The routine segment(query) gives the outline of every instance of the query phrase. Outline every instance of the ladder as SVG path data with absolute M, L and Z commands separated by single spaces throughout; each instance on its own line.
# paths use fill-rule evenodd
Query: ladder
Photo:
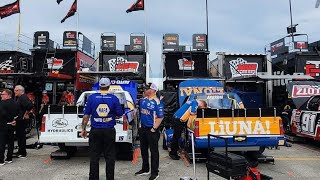
M 50 47 L 50 45 L 47 49 L 45 58 L 43 64 L 42 72 L 45 73 L 49 72 L 48 71 L 48 69 L 50 73 L 52 70 L 53 64 L 57 49 L 57 47 Z M 50 58 L 51 60 L 51 61 L 49 60 Z M 52 68 L 49 68 L 50 67 Z
M 186 52 L 182 52 L 182 56 L 183 62 L 181 62 L 182 64 L 181 63 L 183 73 L 183 77 L 193 77 L 194 64 L 192 58 L 192 51 L 184 51 Z

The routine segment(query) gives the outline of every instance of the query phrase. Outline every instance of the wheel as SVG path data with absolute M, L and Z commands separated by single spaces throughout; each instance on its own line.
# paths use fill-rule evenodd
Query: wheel
M 164 150 L 168 150 L 167 144 L 166 141 L 165 135 L 163 135 L 163 147 L 162 145 L 163 149 Z

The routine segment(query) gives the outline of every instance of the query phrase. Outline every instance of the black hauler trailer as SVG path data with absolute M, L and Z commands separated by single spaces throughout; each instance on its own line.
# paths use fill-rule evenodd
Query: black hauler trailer
M 68 91 L 74 93 L 76 99 L 84 91 L 91 90 L 96 80 L 95 78 L 89 75 L 80 75 L 76 72 L 85 68 L 88 71 L 97 71 L 97 64 L 93 54 L 94 52 L 94 46 L 92 42 L 85 37 L 82 33 L 74 31 L 65 31 L 63 34 L 63 45 L 61 46 L 49 39 L 49 32 L 45 31 L 39 31 L 34 33 L 34 42 L 33 49 L 31 49 L 32 57 L 32 66 L 31 70 L 32 74 L 31 79 L 35 81 L 37 85 L 35 91 L 40 94 L 43 90 L 47 91 L 49 98 L 49 104 L 58 104 L 59 101 L 64 91 Z
M 315 80 L 320 80 L 320 52 L 318 51 L 320 48 L 320 41 L 308 44 L 308 42 L 294 42 L 294 46 L 289 52 L 289 47 L 286 46 L 283 39 L 276 41 L 277 43 L 271 43 L 271 49 L 272 71 L 273 75 L 294 75 L 303 74 L 311 77 Z M 294 105 L 288 95 L 288 92 L 286 86 L 290 80 L 273 80 L 273 98 L 274 106 L 283 107 L 290 104 L 290 107 L 294 108 Z M 308 80 L 303 78 L 296 78 L 295 81 Z M 278 44 L 282 41 L 283 42 L 281 46 Z
M 16 84 L 21 84 L 26 85 L 28 84 L 23 82 L 29 82 L 29 79 L 32 74 L 31 68 L 32 66 L 32 59 L 31 55 L 22 52 L 16 51 L 0 51 L 0 89 L 6 88 L 9 89 L 13 90 L 13 89 Z
M 179 34 L 170 34 L 165 34 L 163 37 L 163 47 L 162 51 L 163 73 L 164 85 L 163 83 L 164 90 L 176 90 L 179 83 L 185 80 L 192 79 L 209 78 L 209 73 L 208 69 L 209 63 L 209 55 L 210 53 L 207 49 L 207 34 L 194 34 L 192 37 L 192 46 L 179 45 Z
M 135 81 L 138 85 L 138 98 L 140 98 L 142 94 L 142 90 L 143 84 L 147 82 L 148 61 L 145 42 L 146 42 L 145 35 L 143 34 L 130 34 L 130 45 L 125 45 L 122 47 L 118 47 L 116 39 L 116 33 L 101 33 L 101 49 L 99 55 L 99 70 L 96 74 L 100 74 L 98 75 L 108 77 L 112 80 L 130 80 Z

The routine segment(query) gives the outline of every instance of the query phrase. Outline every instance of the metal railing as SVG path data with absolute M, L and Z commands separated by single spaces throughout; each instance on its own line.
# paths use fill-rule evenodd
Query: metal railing
M 34 39 L 24 34 L 14 35 L 16 34 L 10 34 L 0 33 L 0 51 L 17 51 L 22 52 L 27 54 L 31 54 L 30 49 L 32 49 L 33 40 Z

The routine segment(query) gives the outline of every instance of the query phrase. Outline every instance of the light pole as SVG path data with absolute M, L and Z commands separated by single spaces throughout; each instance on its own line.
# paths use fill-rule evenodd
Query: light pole
M 293 35 L 295 27 L 293 27 L 292 13 L 292 9 L 291 0 L 289 0 L 290 12 L 290 19 L 291 23 L 290 30 L 292 39 L 292 43 L 294 43 L 294 36 Z
M 207 36 L 206 34 L 207 38 L 206 36 L 207 49 L 209 52 L 209 46 L 208 41 L 209 35 L 208 37 L 209 29 L 208 14 L 208 0 L 206 0 L 205 4 L 206 2 L 206 32 Z

